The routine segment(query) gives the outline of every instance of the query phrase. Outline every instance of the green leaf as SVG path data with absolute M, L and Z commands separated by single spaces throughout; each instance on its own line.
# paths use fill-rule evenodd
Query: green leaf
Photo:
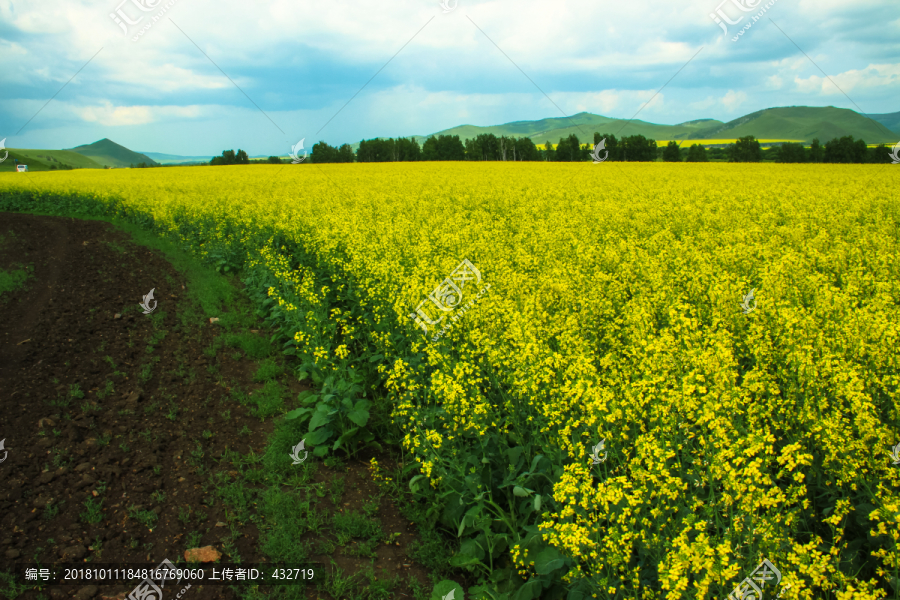
M 328 448 L 328 445 L 318 446 L 312 451 L 315 456 L 322 457 L 326 456 L 328 453 Z
M 466 555 L 474 557 L 478 562 L 484 559 L 486 555 L 484 548 L 474 539 L 466 539 L 461 543 L 459 555 Z
M 542 499 L 540 494 L 536 494 L 534 500 L 534 507 L 535 511 L 539 512 L 542 504 Z
M 325 442 L 333 434 L 333 430 L 329 427 L 326 426 L 309 433 L 305 438 L 307 445 L 315 447 Z
M 315 412 L 312 417 L 309 424 L 309 429 L 311 432 L 323 425 L 325 425 L 331 422 L 332 418 L 328 415 L 321 412 Z
M 543 590 L 543 586 L 540 579 L 531 579 L 520 588 L 513 597 L 513 600 L 532 600 L 540 598 Z
M 515 486 L 513 490 L 514 495 L 518 497 L 527 497 L 531 495 L 534 491 L 519 486 Z
M 417 492 L 418 486 L 415 484 L 421 479 L 425 478 L 425 475 L 421 474 L 417 475 L 410 480 L 409 485 L 410 488 L 413 493 Z
M 358 410 L 354 409 L 347 414 L 347 418 L 353 422 L 361 427 L 365 426 L 369 418 L 369 412 L 366 410 Z
M 369 358 L 369 363 L 375 362 L 384 358 L 382 354 L 376 354 Z
M 339 440 L 344 441 L 350 441 L 360 429 L 357 426 L 344 432 L 339 438 Z
M 463 589 L 460 584 L 450 580 L 442 580 L 435 585 L 432 591 L 430 600 L 465 600 Z
M 468 554 L 464 554 L 460 553 L 451 557 L 449 560 L 449 564 L 454 567 L 464 567 L 470 565 L 478 564 L 481 562 L 476 558 Z
M 284 417 L 286 420 L 290 420 L 295 419 L 301 416 L 301 415 L 305 415 L 312 411 L 312 409 L 308 408 L 301 407 L 293 410 L 285 414 Z
M 298 396 L 298 401 L 305 404 L 309 404 L 316 401 L 318 395 L 316 393 L 309 390 L 301 392 Z M 303 373 L 305 377 L 305 372 L 300 372 L 302 373 L 298 373 L 298 377 Z
M 546 575 L 565 566 L 565 559 L 554 547 L 547 547 L 535 556 L 535 566 L 536 572 L 540 575 Z

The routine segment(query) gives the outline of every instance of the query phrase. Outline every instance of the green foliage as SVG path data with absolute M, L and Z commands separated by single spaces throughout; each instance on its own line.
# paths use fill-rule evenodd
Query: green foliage
M 861 139 L 857 140 L 851 135 L 839 138 L 835 138 L 825 144 L 823 162 L 832 163 L 863 163 L 868 162 L 869 155 L 865 141 Z M 876 155 L 873 152 L 873 159 Z
M 666 147 L 663 151 L 662 155 L 663 161 L 668 162 L 681 162 L 680 149 L 678 142 L 673 141 L 669 141 Z
M 269 380 L 264 384 L 263 388 L 254 392 L 252 397 L 248 396 L 255 406 L 251 411 L 253 415 L 258 417 L 262 420 L 281 411 L 283 407 L 284 395 L 284 388 L 277 381 Z
M 422 159 L 422 151 L 415 138 L 401 138 L 394 140 L 393 138 L 364 140 L 360 141 L 356 156 L 358 162 L 417 161 Z
M 366 446 L 374 446 L 380 449 L 373 432 L 366 426 L 369 420 L 372 403 L 367 400 L 359 378 L 351 379 L 337 379 L 333 376 L 328 376 L 320 392 L 305 391 L 298 398 L 305 406 L 292 410 L 285 415 L 285 420 L 298 419 L 302 422 L 309 422 L 309 432 L 304 438 L 307 445 L 314 448 L 313 454 L 321 457 L 341 449 L 351 457 Z
M 269 380 L 274 379 L 283 373 L 283 369 L 280 364 L 271 359 L 264 359 L 259 365 L 252 379 L 257 382 L 263 382 Z
M 250 358 L 256 360 L 262 359 L 269 355 L 272 350 L 271 345 L 267 339 L 263 337 L 249 333 L 244 333 L 240 334 L 225 334 L 224 339 L 225 345 L 232 348 L 237 348 L 241 350 Z
M 103 500 L 101 499 L 89 498 L 84 501 L 85 511 L 80 515 L 86 524 L 98 524 L 103 518 L 102 512 Z
M 313 145 L 310 157 L 310 162 L 315 163 L 350 163 L 354 162 L 354 155 L 350 144 L 344 144 L 338 148 L 331 146 L 323 141 L 321 141 Z
M 747 136 L 739 138 L 734 144 L 728 146 L 729 162 L 760 162 L 762 155 L 759 141 L 753 136 Z
M 236 154 L 234 150 L 224 150 L 221 156 L 212 158 L 209 164 L 215 166 L 242 164 L 249 164 L 249 159 L 247 153 L 239 148 Z
M 31 275 L 32 268 L 7 271 L 0 269 L 0 296 L 18 289 L 22 288 Z
M 423 160 L 428 161 L 460 161 L 466 159 L 466 149 L 463 144 L 458 135 L 441 135 L 429 137 L 424 143 L 422 147 Z
M 380 521 L 370 516 L 361 513 L 353 512 L 339 513 L 334 515 L 333 520 L 334 532 L 340 545 L 345 545 L 355 538 L 378 541 L 382 536 L 382 531 Z
M 697 144 L 693 144 L 688 150 L 686 162 L 708 162 L 707 152 L 704 146 Z
M 460 584 L 450 580 L 443 580 L 434 585 L 431 595 L 431 600 L 442 600 L 452 593 L 453 600 L 465 600 L 465 594 Z
M 803 145 L 799 144 L 783 143 L 779 149 L 777 157 L 777 162 L 788 163 L 803 163 L 809 161 Z
M 657 156 L 657 145 L 655 140 L 646 138 L 642 135 L 624 136 L 621 141 L 621 160 L 626 161 L 636 161 L 643 162 L 656 160 Z
M 566 138 L 560 138 L 559 142 L 556 147 L 555 160 L 563 162 L 584 161 L 588 159 L 590 151 L 586 148 L 582 148 L 581 144 L 578 138 L 575 134 L 571 134 Z

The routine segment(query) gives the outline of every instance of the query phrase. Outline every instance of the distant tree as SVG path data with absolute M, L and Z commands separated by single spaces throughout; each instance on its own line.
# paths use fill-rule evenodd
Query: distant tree
M 421 160 L 422 156 L 421 148 L 418 142 L 415 138 L 411 137 L 409 138 L 398 138 L 396 144 L 398 160 L 403 161 L 417 161 Z
M 745 136 L 740 138 L 733 144 L 729 145 L 729 162 L 760 162 L 762 155 L 761 148 L 759 143 L 754 136 Z
M 819 163 L 823 162 L 824 158 L 824 151 L 822 147 L 818 138 L 814 138 L 811 142 L 809 150 L 809 162 L 814 163 Z
M 662 156 L 663 161 L 668 162 L 681 162 L 680 149 L 679 144 L 674 141 L 669 141 L 666 147 L 663 151 Z
M 844 136 L 839 139 L 835 138 L 825 144 L 824 155 L 824 162 L 831 163 L 861 163 L 865 162 L 867 153 L 867 146 L 864 140 L 854 140 L 853 136 Z
M 354 162 L 354 154 L 352 148 L 350 144 L 344 143 L 346 144 L 342 144 L 337 153 L 337 158 L 336 162 L 343 163 L 350 163 Z
M 435 161 L 440 160 L 438 150 L 438 145 L 437 138 L 431 135 L 423 144 L 422 150 L 423 154 L 423 160 L 428 161 Z
M 526 136 L 515 140 L 514 145 L 514 155 L 516 160 L 523 161 L 535 161 L 540 160 L 540 153 L 532 140 Z
M 688 150 L 686 162 L 708 162 L 707 152 L 704 146 L 697 144 L 693 144 Z
M 458 135 L 441 135 L 437 137 L 432 136 L 427 139 L 423 145 L 422 150 L 422 159 L 428 161 L 449 160 L 456 161 L 467 160 L 466 149 Z
M 224 150 L 221 156 L 215 157 L 209 163 L 214 166 L 225 165 L 230 165 L 235 164 L 235 154 L 234 150 Z
M 889 163 L 893 162 L 891 151 L 891 148 L 887 147 L 883 144 L 882 144 L 870 150 L 868 160 L 868 162 L 875 163 Z
M 340 163 L 353 162 L 353 154 L 352 149 L 349 144 L 344 144 L 339 148 L 331 146 L 324 141 L 320 141 L 312 146 L 312 152 L 310 156 L 310 161 L 314 163 Z
M 562 162 L 568 162 L 586 160 L 589 153 L 582 148 L 578 137 L 574 134 L 570 134 L 567 138 L 560 138 L 556 148 L 553 159 Z
M 622 138 L 622 160 L 629 161 L 654 161 L 657 156 L 657 145 L 655 140 L 649 139 L 641 135 L 635 135 Z
M 561 162 L 569 162 L 573 160 L 573 150 L 568 140 L 564 138 L 560 138 L 556 146 L 555 156 L 555 160 Z
M 235 155 L 234 164 L 249 164 L 249 159 L 248 154 L 244 151 L 239 148 Z
M 478 135 L 470 144 L 468 139 L 467 144 L 466 159 L 479 161 L 496 160 L 502 160 L 502 156 L 500 140 L 492 133 L 484 133 Z
M 767 148 L 761 148 L 761 162 L 778 162 L 780 154 L 780 146 L 773 145 Z
M 709 148 L 706 152 L 707 156 L 710 161 L 716 160 L 717 161 L 721 161 L 728 160 L 730 150 L 726 148 Z
M 808 160 L 806 152 L 802 144 L 783 143 L 778 152 L 776 160 L 782 163 L 804 163 Z
M 281 158 L 277 156 L 269 156 L 267 160 L 267 163 L 274 164 L 281 164 L 282 162 Z
M 554 160 L 554 150 L 552 144 L 548 139 L 545 143 L 543 148 L 541 152 L 543 160 L 550 161 Z
M 605 133 L 601 134 L 596 132 L 594 134 L 594 146 L 604 139 L 605 139 L 604 151 L 601 152 L 601 158 L 608 151 L 607 160 L 612 161 L 618 161 L 622 160 L 621 156 L 622 148 L 620 141 L 612 134 Z

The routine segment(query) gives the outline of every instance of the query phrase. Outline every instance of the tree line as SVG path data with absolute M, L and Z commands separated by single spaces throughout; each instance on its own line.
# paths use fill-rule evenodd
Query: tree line
M 752 136 L 746 136 L 740 138 L 725 149 L 719 149 L 719 156 L 724 155 L 729 162 L 769 162 L 792 163 L 892 163 L 891 149 L 883 144 L 870 149 L 863 139 L 855 140 L 853 136 L 837 137 L 822 145 L 818 138 L 814 138 L 808 147 L 801 143 L 786 143 L 763 150 L 759 141 Z M 678 143 L 670 141 L 661 153 L 662 160 L 669 162 L 685 161 L 690 162 L 703 162 L 708 160 L 707 151 L 703 146 L 696 144 L 686 149 L 680 148 Z
M 613 134 L 594 132 L 592 144 L 582 143 L 575 133 L 560 139 L 555 146 L 549 141 L 538 147 L 530 138 L 498 136 L 491 133 L 479 134 L 473 139 L 461 140 L 458 135 L 429 136 L 421 146 L 415 138 L 363 139 L 355 153 L 349 143 L 336 147 L 321 141 L 313 145 L 308 163 L 325 163 L 431 161 L 535 161 L 580 162 L 593 160 L 594 147 L 603 140 L 605 148 L 597 150 L 599 157 L 606 161 L 641 162 L 661 160 L 667 162 L 707 162 L 711 160 L 737 162 L 827 163 L 892 163 L 890 148 L 882 144 L 875 148 L 868 148 L 864 140 L 856 140 L 851 136 L 836 138 L 822 145 L 816 137 L 807 147 L 802 143 L 786 143 L 763 150 L 755 136 L 745 136 L 724 148 L 707 148 L 700 143 L 685 147 L 672 140 L 663 148 L 658 148 L 657 141 L 640 135 L 625 136 L 620 139 Z M 250 161 L 245 150 L 224 150 L 222 155 L 211 159 L 210 165 L 265 163 L 278 164 L 291 161 L 271 155 L 268 159 Z

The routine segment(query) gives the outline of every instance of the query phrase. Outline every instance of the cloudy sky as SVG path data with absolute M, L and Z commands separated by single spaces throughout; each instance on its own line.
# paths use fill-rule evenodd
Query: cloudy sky
M 487 125 L 588 112 L 620 118 L 671 124 L 702 118 L 729 120 L 763 108 L 794 105 L 843 107 L 867 113 L 900 112 L 900 12 L 896 0 L 724 0 L 628 0 L 443 0 L 344 0 L 274 0 L 202 2 L 198 0 L 0 0 L 0 135 L 13 148 L 67 148 L 108 138 L 134 150 L 187 155 L 215 155 L 225 148 L 243 148 L 252 155 L 285 154 L 300 138 L 337 144 L 380 136 L 423 135 L 462 124 Z

